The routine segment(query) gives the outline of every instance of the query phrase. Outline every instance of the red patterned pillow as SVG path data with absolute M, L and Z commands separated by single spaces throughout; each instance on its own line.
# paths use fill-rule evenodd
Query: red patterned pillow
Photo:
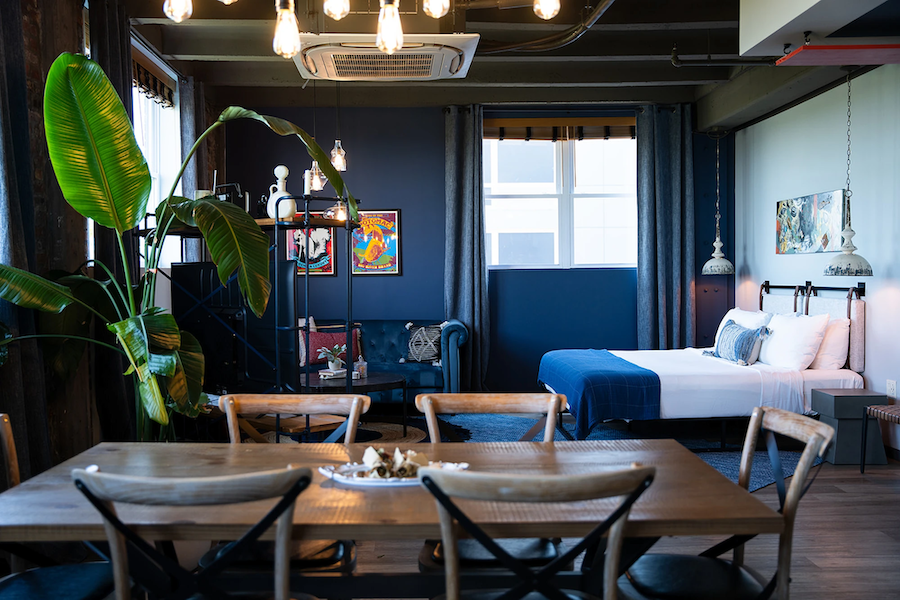
M 327 362 L 325 358 L 318 358 L 319 354 L 319 349 L 323 347 L 331 348 L 335 345 L 341 346 L 346 344 L 346 332 L 310 332 L 310 343 L 309 347 L 311 359 L 310 364 L 324 364 Z M 361 355 L 360 348 L 360 330 L 357 328 L 353 328 L 352 356 L 349 362 L 351 363 L 356 360 Z M 306 349 L 304 335 L 302 329 L 299 333 L 299 366 L 306 366 Z M 340 355 L 341 359 L 347 362 L 346 351 Z

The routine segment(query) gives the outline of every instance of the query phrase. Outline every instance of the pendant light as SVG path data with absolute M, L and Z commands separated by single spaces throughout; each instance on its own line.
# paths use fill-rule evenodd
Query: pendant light
M 380 0 L 380 9 L 377 26 L 376 45 L 382 51 L 388 54 L 392 54 L 403 47 L 403 33 L 399 13 L 399 0 Z
M 349 0 L 325 0 L 323 8 L 326 15 L 335 20 L 340 20 L 348 15 L 350 11 L 350 4 Z
M 170 19 L 177 23 L 181 23 L 182 21 L 191 17 L 193 8 L 192 4 L 192 0 L 165 0 L 163 8 L 164 14 Z
M 855 234 L 851 226 L 851 201 L 852 192 L 850 186 L 851 156 L 851 81 L 849 72 L 847 78 L 847 170 L 846 189 L 843 195 L 843 201 L 846 218 L 843 230 L 841 234 L 843 241 L 841 248 L 841 252 L 830 260 L 824 271 L 825 276 L 873 276 L 873 271 L 871 265 L 864 257 L 853 253 L 858 248 L 851 242 Z
M 716 238 L 713 244 L 714 250 L 711 258 L 702 266 L 701 275 L 730 275 L 735 273 L 733 264 L 727 259 L 722 251 L 723 244 L 720 238 L 720 159 L 719 141 L 722 135 L 719 135 L 716 140 Z
M 347 170 L 346 151 L 342 148 L 340 126 L 340 82 L 336 82 L 336 136 L 334 148 L 331 151 L 331 164 L 338 172 L 344 172 Z
M 423 0 L 423 11 L 429 16 L 436 19 L 443 17 L 449 12 L 450 2 L 449 0 Z
M 277 54 L 289 60 L 300 51 L 301 45 L 298 22 L 296 17 L 294 0 L 275 0 L 276 16 L 276 27 L 273 39 L 273 51 Z
M 320 191 L 324 188 L 327 181 L 316 160 L 313 160 L 310 171 L 311 181 L 311 191 Z M 314 113 L 313 126 L 313 139 L 315 140 L 317 136 L 316 132 L 317 128 L 317 105 L 316 82 L 313 80 Z
M 560 0 L 534 0 L 533 9 L 536 15 L 542 19 L 549 20 L 555 17 L 559 13 L 560 7 Z

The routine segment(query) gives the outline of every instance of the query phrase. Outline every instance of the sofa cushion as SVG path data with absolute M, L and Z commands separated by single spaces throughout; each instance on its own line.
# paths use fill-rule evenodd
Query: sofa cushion
M 319 349 L 323 347 L 331 348 L 335 345 L 340 345 L 342 346 L 346 344 L 346 332 L 314 332 L 310 331 L 309 349 L 311 357 L 310 364 L 314 365 L 319 364 L 324 364 L 327 362 L 325 358 L 319 358 Z M 346 362 L 352 363 L 360 354 L 360 334 L 359 329 L 354 329 L 352 353 L 352 358 L 348 360 L 346 355 L 346 351 L 340 354 L 340 358 Z M 299 359 L 298 363 L 302 368 L 306 363 L 306 348 L 304 336 L 304 332 L 300 330 L 299 335 L 298 355 Z
M 412 323 L 408 323 L 406 327 L 410 332 L 410 339 L 408 347 L 408 360 L 419 362 L 432 362 L 440 359 L 441 341 L 441 335 L 442 329 L 441 325 L 437 325 L 417 326 Z

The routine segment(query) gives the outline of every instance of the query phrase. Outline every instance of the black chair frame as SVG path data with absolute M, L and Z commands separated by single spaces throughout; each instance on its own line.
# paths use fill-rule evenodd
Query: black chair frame
M 133 580 L 152 596 L 169 600 L 183 600 L 199 594 L 210 600 L 222 600 L 235 597 L 225 592 L 215 584 L 213 579 L 232 563 L 242 550 L 255 541 L 267 530 L 311 483 L 310 477 L 302 477 L 288 490 L 271 510 L 239 539 L 218 555 L 209 565 L 195 573 L 190 572 L 181 567 L 175 559 L 160 552 L 126 525 L 98 498 L 80 481 L 76 480 L 75 485 L 110 524 L 125 537 L 129 546 L 138 550 L 141 554 L 128 553 L 129 572 Z
M 627 512 L 654 480 L 651 474 L 632 493 L 628 495 L 610 515 L 569 550 L 538 570 L 533 570 L 511 555 L 501 547 L 475 523 L 465 515 L 451 499 L 430 477 L 423 477 L 421 482 L 468 534 L 478 541 L 506 567 L 520 578 L 521 582 L 494 600 L 520 600 L 533 591 L 538 591 L 550 600 L 570 600 L 569 596 L 552 583 L 552 578 L 585 549 L 596 546 L 604 534 L 621 516 Z

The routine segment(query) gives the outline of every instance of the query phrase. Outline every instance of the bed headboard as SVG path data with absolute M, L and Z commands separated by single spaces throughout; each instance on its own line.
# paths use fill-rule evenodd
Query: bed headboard
M 828 314 L 833 317 L 845 316 L 851 320 L 848 359 L 849 368 L 861 374 L 865 368 L 865 301 L 861 299 L 865 292 L 865 285 L 861 283 L 858 287 L 848 288 L 816 287 L 807 282 L 805 286 L 775 286 L 765 282 L 760 289 L 760 310 L 773 313 L 783 313 L 802 312 L 808 315 Z M 846 292 L 846 297 L 822 297 L 817 294 L 821 291 L 839 291 Z M 794 294 L 772 294 L 768 292 L 772 289 L 792 290 Z

